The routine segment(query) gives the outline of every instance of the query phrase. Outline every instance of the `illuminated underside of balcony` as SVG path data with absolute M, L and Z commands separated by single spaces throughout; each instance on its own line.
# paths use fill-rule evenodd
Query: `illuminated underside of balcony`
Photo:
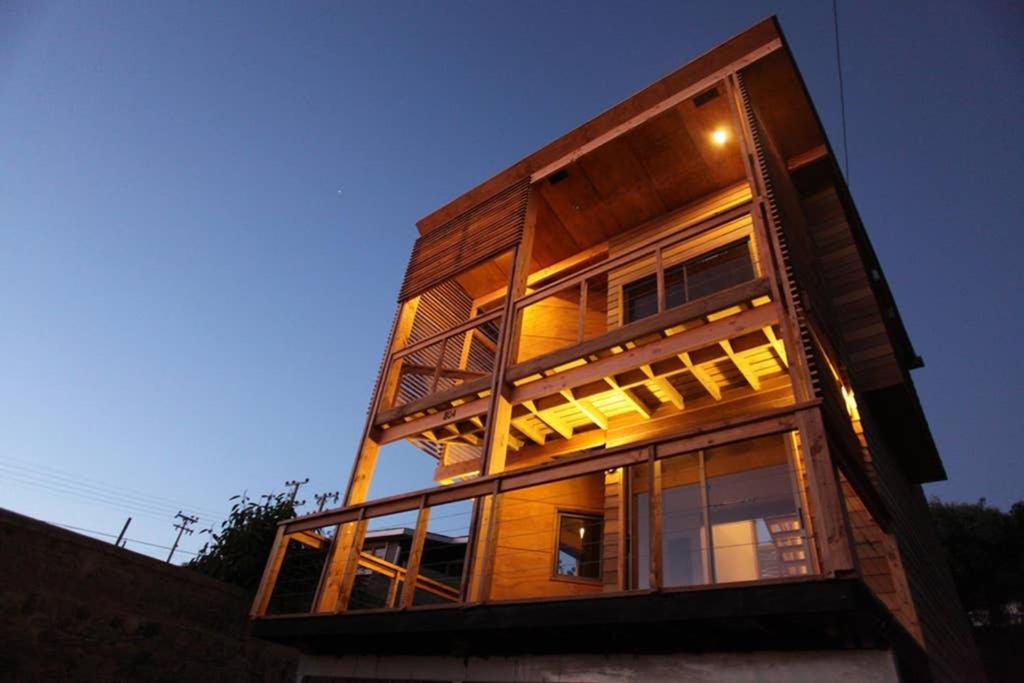
M 513 406 L 509 464 L 539 456 L 555 456 L 614 443 L 610 435 L 616 428 L 638 424 L 778 387 L 789 361 L 777 330 L 778 312 L 768 295 L 768 283 L 760 278 L 622 327 L 594 339 L 514 365 L 506 372 Z M 489 378 L 474 379 L 378 415 L 379 443 L 405 439 L 478 446 L 483 437 L 490 390 Z M 445 482 L 477 473 L 479 456 L 441 463 L 436 478 Z

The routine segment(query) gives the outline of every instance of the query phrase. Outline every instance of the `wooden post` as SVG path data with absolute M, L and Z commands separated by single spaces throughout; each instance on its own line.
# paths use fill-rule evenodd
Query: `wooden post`
M 655 459 L 655 452 L 653 448 L 649 448 L 649 512 L 650 516 L 649 525 L 650 532 L 649 536 L 650 568 L 649 586 L 653 590 L 662 589 L 664 580 L 663 561 L 662 525 L 663 515 L 661 480 L 662 461 Z
M 427 529 L 431 509 L 425 506 L 425 496 L 422 500 L 413 537 L 409 561 L 407 566 L 400 606 L 404 608 L 412 606 L 414 602 L 416 585 L 422 560 Z
M 835 467 L 829 452 L 823 420 L 819 408 L 800 411 L 796 417 L 799 427 L 801 448 L 808 485 L 812 516 L 817 537 L 817 546 L 821 555 L 822 572 L 826 577 L 855 570 L 852 542 L 844 507 L 841 502 Z
M 264 568 L 260 583 L 250 611 L 252 617 L 260 617 L 265 615 L 287 550 L 288 540 L 284 535 L 284 526 L 278 525 L 267 563 Z
M 401 377 L 401 360 L 393 360 L 394 352 L 406 344 L 410 335 L 420 300 L 418 296 L 401 304 L 390 335 L 382 373 L 375 388 L 357 453 L 354 460 L 343 504 L 348 506 L 365 501 L 368 493 L 379 451 L 380 445 L 373 437 L 373 424 L 377 413 L 384 406 L 389 406 L 398 390 Z
M 588 297 L 588 280 L 584 279 L 580 284 L 579 311 L 577 343 L 582 342 L 585 338 Z
M 526 291 L 533 245 L 538 201 L 535 190 L 531 187 L 528 198 L 522 240 L 514 250 L 505 303 L 503 322 L 498 341 L 487 423 L 482 444 L 481 461 L 481 475 L 500 473 L 505 470 L 512 410 L 510 392 L 505 379 L 506 370 L 514 361 L 518 352 L 519 330 L 522 315 L 515 303 Z M 489 595 L 494 553 L 493 544 L 496 538 L 500 494 L 496 488 L 495 493 L 482 499 L 474 507 L 474 517 L 467 546 L 470 550 L 470 580 L 465 592 L 472 601 L 485 601 Z
M 752 132 L 746 117 L 741 110 L 739 86 L 735 74 L 730 74 L 725 80 L 732 117 L 737 130 L 745 169 L 753 200 L 751 214 L 756 238 L 754 244 L 763 274 L 769 279 L 772 300 L 776 302 L 782 312 L 779 323 L 783 343 L 788 359 L 787 368 L 796 401 L 803 402 L 813 398 L 808 365 L 798 331 L 794 298 L 783 265 L 785 259 L 773 228 L 765 194 L 765 180 L 762 176 L 760 166 L 755 160 L 756 149 Z
M 662 247 L 658 246 L 656 250 L 656 285 L 657 313 L 660 314 L 666 310 L 666 298 L 664 270 Z
M 707 571 L 708 583 L 712 584 L 716 583 L 717 577 L 714 553 L 713 529 L 710 518 L 710 508 L 708 498 L 708 491 L 706 475 L 706 459 L 705 452 L 702 448 L 698 453 L 698 466 L 700 493 L 702 512 L 702 519 L 705 531 L 704 548 L 702 548 L 703 562 Z
M 340 612 L 346 610 L 354 582 L 358 559 L 361 552 L 367 523 L 361 510 L 359 520 L 339 525 L 326 560 L 326 568 L 315 598 L 314 611 L 320 613 Z
M 787 460 L 792 471 L 792 480 L 795 491 L 795 499 L 800 501 L 800 521 L 803 527 L 804 549 L 812 563 L 812 573 L 821 573 L 821 567 L 815 538 L 814 525 L 808 500 L 808 489 L 805 470 L 802 466 L 798 447 L 799 439 L 796 433 L 790 432 L 784 435 L 784 440 L 787 452 Z

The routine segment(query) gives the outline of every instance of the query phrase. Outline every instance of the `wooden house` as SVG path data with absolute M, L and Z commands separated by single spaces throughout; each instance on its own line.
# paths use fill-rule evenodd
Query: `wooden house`
M 719 46 L 421 219 L 343 506 L 282 523 L 252 610 L 256 634 L 303 648 L 305 674 L 323 680 L 678 680 L 689 667 L 700 667 L 700 680 L 814 680 L 843 676 L 881 680 L 970 680 L 980 674 L 970 635 L 929 520 L 922 484 L 946 478 L 910 375 L 921 366 L 796 65 L 775 19 L 767 19 Z M 431 459 L 434 477 L 427 488 L 381 498 L 370 495 L 376 465 L 388 457 Z M 411 519 L 401 552 L 380 552 L 379 526 L 397 515 Z M 299 558 L 308 565 L 305 582 L 297 582 Z

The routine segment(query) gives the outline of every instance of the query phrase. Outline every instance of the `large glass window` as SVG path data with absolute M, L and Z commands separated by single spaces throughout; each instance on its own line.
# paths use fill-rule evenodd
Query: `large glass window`
M 660 468 L 663 580 L 664 586 L 686 586 L 807 575 L 810 571 L 810 559 L 783 437 L 768 437 L 662 460 Z M 646 465 L 635 467 L 632 478 L 631 537 L 633 588 L 648 588 L 650 583 L 649 571 L 649 475 Z
M 749 239 L 744 239 L 664 270 L 666 308 L 672 308 L 747 281 L 755 276 L 749 248 Z M 641 319 L 657 313 L 657 284 L 656 275 L 649 275 L 623 286 L 623 310 L 626 323 Z
M 600 580 L 600 561 L 603 524 L 602 518 L 598 516 L 559 513 L 559 528 L 556 553 L 555 576 L 561 576 Z

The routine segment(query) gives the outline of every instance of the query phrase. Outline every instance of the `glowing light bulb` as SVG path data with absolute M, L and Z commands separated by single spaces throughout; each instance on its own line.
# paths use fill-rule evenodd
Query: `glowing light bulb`
M 717 128 L 712 134 L 712 141 L 716 144 L 720 146 L 724 145 L 728 139 L 728 131 L 724 128 Z
M 581 540 L 584 538 L 585 532 L 585 528 L 581 526 L 579 530 L 579 533 Z

